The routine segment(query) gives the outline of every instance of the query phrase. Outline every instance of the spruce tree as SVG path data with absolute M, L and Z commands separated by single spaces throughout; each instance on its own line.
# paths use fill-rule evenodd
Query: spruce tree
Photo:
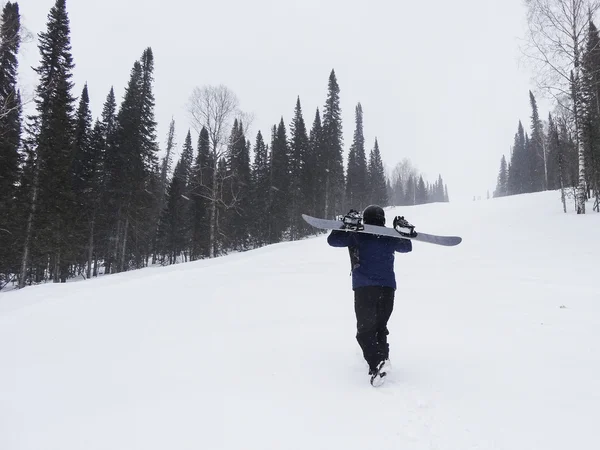
M 308 134 L 304 120 L 300 100 L 298 96 L 294 113 L 294 117 L 290 126 L 290 136 L 289 147 L 290 157 L 289 161 L 290 183 L 289 191 L 290 199 L 289 211 L 290 217 L 290 238 L 294 240 L 305 236 L 311 231 L 300 215 L 308 211 L 310 207 L 309 198 L 311 191 L 309 184 L 311 181 L 311 172 L 315 170 L 315 166 L 311 166 Z
M 114 142 L 116 126 L 116 110 L 117 106 L 113 88 L 111 87 L 103 105 L 101 117 L 97 124 L 98 130 L 94 126 L 94 146 L 100 148 L 102 156 L 100 175 L 100 197 L 98 200 L 98 210 L 96 215 L 95 228 L 97 229 L 95 243 L 96 253 L 95 258 L 104 260 L 105 263 L 109 262 L 108 256 L 110 253 L 111 243 L 110 239 L 112 235 L 110 231 L 110 227 L 112 223 L 112 217 L 115 213 L 112 207 L 112 199 L 108 191 L 108 183 L 110 178 L 111 168 L 114 167 L 113 158 L 115 149 Z M 105 270 L 110 268 L 105 264 Z
M 282 118 L 278 126 L 274 126 L 272 130 L 271 159 L 270 157 L 271 169 L 271 205 L 269 218 L 270 222 L 270 232 L 269 243 L 281 242 L 289 226 L 288 218 L 289 216 L 288 208 L 289 200 L 289 151 L 286 131 L 284 123 Z
M 34 170 L 31 195 L 32 202 L 26 227 L 27 231 L 22 264 L 22 284 L 24 281 L 26 268 L 30 257 L 38 260 L 35 265 L 41 266 L 41 258 L 49 259 L 50 276 L 54 282 L 65 282 L 68 275 L 69 264 L 73 262 L 73 256 L 70 252 L 70 237 L 74 199 L 71 184 L 71 169 L 73 157 L 74 123 L 73 113 L 74 107 L 74 99 L 71 94 L 73 61 L 71 53 L 69 20 L 67 14 L 65 0 L 58 0 L 49 12 L 46 31 L 40 33 L 38 46 L 41 57 L 40 65 L 34 69 L 39 78 L 35 96 L 36 113 L 30 120 L 30 128 L 34 134 L 31 139 L 34 156 Z
M 551 113 L 549 114 L 548 123 L 548 131 L 546 147 L 547 147 L 548 171 L 548 189 L 553 190 L 561 188 L 560 175 L 558 168 L 559 143 L 559 134 L 558 127 Z
M 520 121 L 519 121 L 517 134 L 515 134 L 514 143 L 511 155 L 510 168 L 508 176 L 508 195 L 520 194 L 526 192 L 528 175 L 528 168 L 526 148 L 526 141 L 523 127 Z
M 250 200 L 249 193 L 251 181 L 250 158 L 247 146 L 242 122 L 235 119 L 231 133 L 226 157 L 228 170 L 227 181 L 227 187 L 224 191 L 223 201 L 229 206 L 224 219 L 224 227 L 228 240 L 228 246 L 238 251 L 245 250 L 249 247 L 248 233 L 246 229 L 245 218 L 250 211 Z
M 438 177 L 438 178 L 436 186 L 435 199 L 436 202 L 445 202 L 444 187 L 444 183 L 441 174 Z
M 361 104 L 359 102 L 355 110 L 355 127 L 353 143 L 349 151 L 346 184 L 346 200 L 349 207 L 357 208 L 361 210 L 367 206 L 367 169 L 363 125 L 363 112 Z
M 192 172 L 192 176 L 190 190 L 192 201 L 192 245 L 191 258 L 194 259 L 210 257 L 210 205 L 209 203 L 213 189 L 212 184 L 214 168 L 214 164 L 210 150 L 210 144 L 208 131 L 203 127 L 200 132 L 198 143 L 198 152 Z
M 547 183 L 546 165 L 545 140 L 543 125 L 540 119 L 537 104 L 535 97 L 531 91 L 529 91 L 531 110 L 532 108 L 531 123 L 531 136 L 528 150 L 529 164 L 528 183 L 530 192 L 538 192 L 546 189 Z
M 370 153 L 368 169 L 368 176 L 370 197 L 368 203 L 372 204 L 376 204 L 382 207 L 388 206 L 386 177 L 377 139 L 376 138 L 374 146 Z
M 110 156 L 110 170 L 107 190 L 111 198 L 112 208 L 116 213 L 111 227 L 113 244 L 109 263 L 116 263 L 112 270 L 117 271 L 126 270 L 130 267 L 142 267 L 146 258 L 151 252 L 156 230 L 155 223 L 151 219 L 156 209 L 155 203 L 158 199 L 152 193 L 158 191 L 150 185 L 159 182 L 153 180 L 158 175 L 157 162 L 156 123 L 154 119 L 154 99 L 152 91 L 153 79 L 153 55 L 151 49 L 147 49 L 142 53 L 142 58 L 134 63 L 130 78 L 121 107 L 117 116 L 114 143 Z
M 19 225 L 21 217 L 20 213 L 25 205 L 19 205 L 19 210 L 16 203 L 20 156 L 19 152 L 21 129 L 21 101 L 17 86 L 18 53 L 21 41 L 20 36 L 21 29 L 19 8 L 17 3 L 7 2 L 3 8 L 0 27 L 0 202 L 0 290 L 3 286 L 3 278 L 9 279 L 12 275 L 18 272 L 19 245 L 22 231 Z
M 97 199 L 100 194 L 100 173 L 103 156 L 103 148 L 101 137 L 93 134 L 92 121 L 87 83 L 81 95 L 76 116 L 73 165 L 72 174 L 72 186 L 75 199 L 74 211 L 75 225 L 72 245 L 76 246 L 77 262 L 81 264 L 87 263 L 87 277 L 91 276 L 94 247 L 95 221 L 98 204 Z M 99 128 L 96 132 L 100 132 Z
M 416 205 L 416 184 L 414 175 L 410 174 L 406 184 L 405 199 L 404 204 L 408 206 Z
M 583 90 L 582 115 L 582 122 L 586 161 L 586 174 L 588 189 L 593 189 L 596 200 L 594 207 L 600 213 L 600 36 L 597 28 L 590 17 L 588 29 L 588 38 L 582 60 L 582 86 Z
M 272 192 L 270 188 L 271 184 L 270 165 L 268 150 L 260 130 L 257 134 L 254 149 L 254 160 L 252 168 L 252 209 L 251 222 L 252 239 L 255 247 L 260 247 L 269 243 L 270 232 L 269 227 L 271 226 L 270 211 Z
M 428 194 L 426 186 L 424 180 L 422 176 L 420 176 L 416 187 L 416 204 L 424 204 L 428 202 Z
M 187 212 L 188 200 L 184 197 L 187 189 L 186 182 L 186 162 L 182 155 L 177 164 L 172 178 L 167 191 L 167 195 L 165 204 L 165 208 L 161 217 L 159 229 L 159 239 L 161 253 L 167 256 L 169 264 L 176 263 L 186 248 L 187 224 Z
M 343 149 L 343 135 L 340 102 L 340 90 L 334 70 L 332 70 L 329 78 L 328 93 L 324 108 L 323 123 L 323 159 L 321 169 L 325 171 L 323 175 L 325 190 L 325 217 L 331 218 L 335 216 L 337 212 L 341 211 L 344 203 L 344 186 Z
M 508 185 L 508 169 L 505 156 L 503 155 L 501 159 L 500 169 L 497 181 L 496 191 L 495 189 L 493 197 L 503 197 L 507 195 Z
M 319 110 L 317 107 L 309 138 L 309 146 L 310 154 L 308 160 L 312 175 L 309 180 L 310 197 L 312 206 L 308 214 L 319 217 L 326 217 L 326 194 L 325 147 L 322 125 Z

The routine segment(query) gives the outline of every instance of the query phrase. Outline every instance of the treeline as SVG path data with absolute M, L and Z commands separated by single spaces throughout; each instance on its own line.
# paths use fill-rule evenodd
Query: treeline
M 301 213 L 330 218 L 351 208 L 361 209 L 372 203 L 386 205 L 409 205 L 449 199 L 442 177 L 429 185 L 406 160 L 397 166 L 391 178 L 387 178 L 377 139 L 367 153 L 363 130 L 362 106 L 357 104 L 354 138 L 344 168 L 340 92 L 334 70 L 330 75 L 324 109 L 316 111 L 310 129 L 305 123 L 299 97 L 289 126 L 281 119 L 265 137 L 260 131 L 252 141 L 247 136 L 248 120 L 240 109 L 236 96 L 226 86 L 207 86 L 193 90 L 188 107 L 195 134 L 188 130 L 180 151 L 176 138 L 176 123 L 171 122 L 162 160 L 156 134 L 153 51 L 148 47 L 133 65 L 125 92 L 119 106 L 113 89 L 108 93 L 100 117 L 93 120 L 87 84 L 77 99 L 73 95 L 72 73 L 74 66 L 71 50 L 69 22 L 65 0 L 58 0 L 49 12 L 46 31 L 39 34 L 40 63 L 35 69 L 39 79 L 34 98 L 35 111 L 25 118 L 17 81 L 21 26 L 18 3 L 8 2 L 3 9 L 0 32 L 0 288 L 12 281 L 22 286 L 46 281 L 63 282 L 72 277 L 89 277 L 143 267 L 213 257 L 233 251 L 242 251 L 285 240 L 301 239 L 314 232 L 301 220 Z
M 542 54 L 545 68 L 562 80 L 569 80 L 568 89 L 562 89 L 560 83 L 553 85 L 545 82 L 550 78 L 542 78 L 548 91 L 561 93 L 554 95 L 556 106 L 554 113 L 549 113 L 547 121 L 541 121 L 535 96 L 529 92 L 532 113 L 528 132 L 519 121 L 509 158 L 502 157 L 494 197 L 560 189 L 564 212 L 568 211 L 566 198 L 573 198 L 577 213 L 585 213 L 585 201 L 593 199 L 593 209 L 600 213 L 600 36 L 592 18 L 597 6 L 585 8 L 578 3 L 558 0 L 541 8 L 542 2 L 531 2 L 529 19 L 531 27 L 548 42 L 548 48 L 544 47 L 539 41 L 533 40 L 533 45 L 538 56 Z M 574 67 L 567 73 L 561 62 L 566 58 Z M 570 43 L 556 48 L 561 39 L 574 41 L 574 47 Z

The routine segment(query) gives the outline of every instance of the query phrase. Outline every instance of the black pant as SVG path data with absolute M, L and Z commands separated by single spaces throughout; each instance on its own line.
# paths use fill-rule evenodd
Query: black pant
M 386 340 L 389 333 L 387 327 L 387 323 L 393 310 L 395 289 L 389 287 L 371 286 L 358 288 L 354 291 L 355 295 L 355 309 L 357 321 L 357 333 L 356 338 L 363 352 L 364 357 L 369 365 L 370 370 L 374 369 L 380 361 L 384 360 L 389 358 L 389 345 Z

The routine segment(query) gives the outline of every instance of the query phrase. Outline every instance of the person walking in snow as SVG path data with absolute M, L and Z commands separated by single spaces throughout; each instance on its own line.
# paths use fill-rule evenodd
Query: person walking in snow
M 352 271 L 352 284 L 357 324 L 356 338 L 362 350 L 365 359 L 369 366 L 372 386 L 378 386 L 382 384 L 389 368 L 389 345 L 387 341 L 388 332 L 387 323 L 393 311 L 396 282 L 394 270 L 394 262 L 395 252 L 407 253 L 412 251 L 412 241 L 408 239 L 401 239 L 370 234 L 333 230 L 327 238 L 328 244 L 333 247 L 349 247 Z M 379 205 L 370 205 L 363 212 L 363 222 L 370 225 L 385 226 L 385 212 Z

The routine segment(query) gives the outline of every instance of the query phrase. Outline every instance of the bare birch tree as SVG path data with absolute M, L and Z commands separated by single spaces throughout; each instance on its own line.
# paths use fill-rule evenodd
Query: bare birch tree
M 209 249 L 209 257 L 214 257 L 217 252 L 217 242 L 216 237 L 219 232 L 217 205 L 222 204 L 226 207 L 231 206 L 223 204 L 221 184 L 223 180 L 218 180 L 219 168 L 219 161 L 226 155 L 228 144 L 230 144 L 229 133 L 232 128 L 234 120 L 239 118 L 246 119 L 244 123 L 245 127 L 249 126 L 250 119 L 240 111 L 238 98 L 230 89 L 223 85 L 213 86 L 208 85 L 194 88 L 189 100 L 188 107 L 192 125 L 198 134 L 204 127 L 208 133 L 210 148 L 210 157 L 212 164 L 212 180 L 203 186 L 203 197 L 209 202 L 210 224 Z
M 586 191 L 585 172 L 585 150 L 583 137 L 582 108 L 581 57 L 587 35 L 589 20 L 597 11 L 600 6 L 600 0 L 525 0 L 528 10 L 528 42 L 524 52 L 534 62 L 536 69 L 536 81 L 540 89 L 561 105 L 561 96 L 568 96 L 571 100 L 568 106 L 574 120 L 576 142 L 578 153 L 578 174 L 579 178 L 577 194 L 577 214 L 585 214 Z

